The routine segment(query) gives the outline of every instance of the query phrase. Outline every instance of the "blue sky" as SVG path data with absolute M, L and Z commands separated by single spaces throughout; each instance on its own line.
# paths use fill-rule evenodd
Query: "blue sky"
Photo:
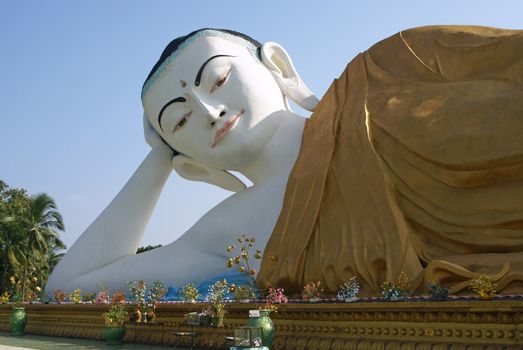
M 150 150 L 143 139 L 140 89 L 144 79 L 168 42 L 174 38 L 201 27 L 227 28 L 243 32 L 262 42 L 271 41 L 279 42 L 288 50 L 304 80 L 319 98 L 353 57 L 373 44 L 403 29 L 416 26 L 436 24 L 471 24 L 523 30 L 523 1 L 446 0 L 442 1 L 271 1 L 164 1 L 98 0 L 82 1 L 58 0 L 54 1 L 1 1 L 0 6 L 0 178 L 12 186 L 25 188 L 31 193 L 46 192 L 54 198 L 65 219 L 66 230 L 62 237 L 69 246 L 113 198 Z M 205 212 L 230 194 L 206 184 L 187 182 L 173 173 L 167 184 L 146 232 L 143 244 L 169 243 L 184 232 Z

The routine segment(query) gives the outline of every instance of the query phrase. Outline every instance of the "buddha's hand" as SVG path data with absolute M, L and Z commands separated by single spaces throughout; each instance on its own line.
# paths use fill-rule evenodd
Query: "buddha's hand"
M 170 150 L 170 148 L 164 141 L 152 126 L 147 118 L 147 117 L 144 113 L 143 117 L 144 135 L 146 141 L 151 147 L 152 148 L 165 146 L 164 147 Z

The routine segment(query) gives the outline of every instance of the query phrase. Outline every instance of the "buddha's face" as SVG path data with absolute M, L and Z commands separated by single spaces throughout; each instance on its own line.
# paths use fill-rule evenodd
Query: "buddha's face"
M 188 156 L 201 163 L 219 169 L 238 170 L 258 157 L 278 126 L 279 120 L 276 112 L 286 109 L 282 93 L 271 74 L 264 65 L 251 54 L 245 46 L 220 37 L 203 37 L 197 39 L 181 52 L 164 75 L 154 82 L 143 101 L 145 112 L 150 123 L 166 142 L 179 152 Z

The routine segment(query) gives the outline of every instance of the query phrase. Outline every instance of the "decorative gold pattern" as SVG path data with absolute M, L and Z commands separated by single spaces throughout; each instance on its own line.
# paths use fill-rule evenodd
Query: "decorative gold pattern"
M 345 304 L 341 303 L 319 304 L 285 304 L 280 306 L 278 313 L 271 316 L 276 326 L 276 336 L 272 349 L 277 350 L 325 350 L 396 349 L 400 350 L 449 349 L 503 349 L 508 350 L 523 349 L 523 301 L 495 301 L 408 302 L 380 302 Z M 35 304 L 25 305 L 28 318 L 26 333 L 31 334 L 97 339 L 102 340 L 103 320 L 101 314 L 108 309 L 108 305 Z M 141 343 L 174 345 L 175 340 L 173 333 L 187 312 L 199 311 L 209 305 L 203 304 L 162 304 L 157 307 L 157 324 L 129 325 L 124 341 Z M 231 344 L 226 341 L 227 329 L 202 328 L 197 330 L 199 336 L 195 337 L 196 347 L 226 350 Z M 254 306 L 247 304 L 227 304 L 226 323 L 231 333 L 231 328 L 246 324 L 248 312 Z M 0 305 L 0 331 L 8 331 L 8 319 L 12 305 Z M 190 346 L 190 337 L 181 337 L 179 346 Z

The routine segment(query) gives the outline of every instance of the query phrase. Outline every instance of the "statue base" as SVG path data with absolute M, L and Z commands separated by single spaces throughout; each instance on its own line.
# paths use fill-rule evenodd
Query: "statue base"
M 292 303 L 280 305 L 278 313 L 270 314 L 276 328 L 276 336 L 271 350 L 328 349 L 448 349 L 484 349 L 487 344 L 489 349 L 521 349 L 523 345 L 523 298 L 518 297 L 483 301 L 478 299 L 436 302 L 425 301 L 333 303 Z M 76 304 L 25 304 L 27 316 L 26 334 L 86 338 L 102 340 L 103 319 L 101 315 L 110 305 Z M 188 304 L 158 304 L 155 324 L 129 324 L 124 342 L 173 345 L 176 339 L 173 333 L 178 325 L 184 321 L 184 313 L 199 311 L 209 305 L 204 303 Z M 227 349 L 232 345 L 226 338 L 235 328 L 246 324 L 252 304 L 226 303 L 225 328 L 203 327 L 197 330 L 200 335 L 194 339 L 196 348 Z M 12 305 L 0 305 L 0 331 L 8 331 L 8 320 Z M 129 312 L 134 307 L 129 304 Z M 178 344 L 182 347 L 189 344 Z

